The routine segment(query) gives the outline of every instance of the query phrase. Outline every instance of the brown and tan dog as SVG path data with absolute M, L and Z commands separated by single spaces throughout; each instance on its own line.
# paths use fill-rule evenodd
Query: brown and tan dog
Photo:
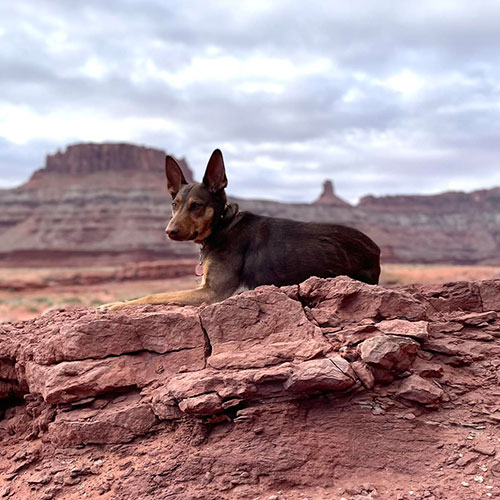
M 166 173 L 168 189 L 172 197 L 172 217 L 165 231 L 170 239 L 180 241 L 191 240 L 201 245 L 200 255 L 203 266 L 203 279 L 200 287 L 192 290 L 146 296 L 135 300 L 106 304 L 100 307 L 109 311 L 129 305 L 174 303 L 184 305 L 196 305 L 214 303 L 246 290 L 268 284 L 280 286 L 300 283 L 311 276 L 332 277 L 343 275 L 371 284 L 377 284 L 380 272 L 380 250 L 372 240 L 358 230 L 344 226 L 324 223 L 310 223 L 260 216 L 247 212 L 239 212 L 237 204 L 227 204 L 225 191 L 227 180 L 221 150 L 215 150 L 208 163 L 202 183 L 188 184 L 177 162 L 170 156 L 166 156 Z

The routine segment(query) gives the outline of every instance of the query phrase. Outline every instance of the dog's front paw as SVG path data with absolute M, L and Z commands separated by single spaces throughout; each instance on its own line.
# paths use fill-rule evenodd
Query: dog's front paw
M 98 307 L 99 311 L 104 312 L 117 310 L 122 308 L 128 305 L 129 304 L 125 301 L 121 301 L 117 302 L 112 302 L 104 304 L 103 304 Z

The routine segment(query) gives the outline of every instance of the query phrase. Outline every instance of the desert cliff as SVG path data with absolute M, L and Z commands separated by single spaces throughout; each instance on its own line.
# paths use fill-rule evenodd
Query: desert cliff
M 53 311 L 28 322 L 0 324 L 0 393 L 4 415 L 0 425 L 0 495 L 7 498 L 60 499 L 92 498 L 191 499 L 357 500 L 378 499 L 479 499 L 500 496 L 499 368 L 500 364 L 500 280 L 449 283 L 442 285 L 383 288 L 341 278 L 322 280 L 314 277 L 295 287 L 260 287 L 217 304 L 198 307 L 144 306 L 108 313 L 82 308 Z

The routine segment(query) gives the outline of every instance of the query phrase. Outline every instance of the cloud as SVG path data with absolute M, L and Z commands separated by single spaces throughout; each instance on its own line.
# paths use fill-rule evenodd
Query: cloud
M 200 178 L 211 151 L 218 146 L 224 150 L 232 195 L 306 202 L 317 197 L 323 178 L 333 178 L 339 194 L 352 201 L 367 193 L 436 192 L 448 189 L 470 189 L 500 185 L 499 169 L 500 71 L 498 59 L 500 3 L 478 1 L 368 2 L 273 1 L 203 2 L 115 0 L 79 2 L 30 0 L 0 4 L 0 182 L 2 186 L 18 184 L 43 162 L 44 155 L 69 142 L 129 141 L 159 147 L 187 158 Z

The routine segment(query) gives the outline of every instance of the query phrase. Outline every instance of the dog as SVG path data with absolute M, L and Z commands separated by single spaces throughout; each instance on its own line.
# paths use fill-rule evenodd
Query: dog
M 312 276 L 323 278 L 344 275 L 369 284 L 378 284 L 380 272 L 380 249 L 369 237 L 356 229 L 336 224 L 302 222 L 256 215 L 248 212 L 239 212 L 237 204 L 227 202 L 225 190 L 227 181 L 223 157 L 220 150 L 216 149 L 211 156 L 201 183 L 187 183 L 180 167 L 173 157 L 166 156 L 166 174 L 168 190 L 172 198 L 172 217 L 166 229 L 167 236 L 174 241 L 192 241 L 200 245 L 200 261 L 203 271 L 202 283 L 198 288 L 191 290 L 150 295 L 129 301 L 104 304 L 101 308 L 105 310 L 113 310 L 130 305 L 153 304 L 175 304 L 196 306 L 218 302 L 238 293 L 264 285 L 280 286 L 297 284 Z

